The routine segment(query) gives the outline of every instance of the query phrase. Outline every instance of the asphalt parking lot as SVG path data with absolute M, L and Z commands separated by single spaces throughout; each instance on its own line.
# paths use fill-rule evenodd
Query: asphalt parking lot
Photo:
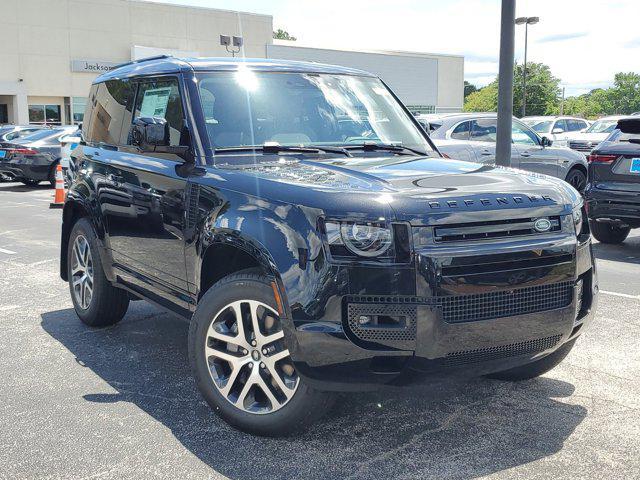
M 597 320 L 560 367 L 538 379 L 516 384 L 483 379 L 428 388 L 342 396 L 324 422 L 298 437 L 277 440 L 252 437 L 231 429 L 211 412 L 196 390 L 187 362 L 187 324 L 142 302 L 133 302 L 125 319 L 115 327 L 93 330 L 83 325 L 74 314 L 66 285 L 58 276 L 60 210 L 48 210 L 53 191 L 46 187 L 34 188 L 4 182 L 0 186 L 0 385 L 0 478 L 232 478 L 236 479 L 365 478 L 589 478 L 640 478 L 640 233 L 636 233 L 621 246 L 596 245 L 602 294 Z

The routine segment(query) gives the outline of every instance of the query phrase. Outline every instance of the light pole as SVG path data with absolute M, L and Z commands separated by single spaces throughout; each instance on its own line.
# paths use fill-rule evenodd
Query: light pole
M 496 142 L 496 165 L 509 167 L 511 163 L 513 99 L 514 58 L 515 8 L 515 0 L 502 0 L 501 13 L 500 51 L 499 60 L 498 93 L 497 137 Z
M 535 24 L 539 22 L 539 17 L 518 17 L 514 22 L 518 25 L 525 24 L 525 45 L 524 54 L 523 77 L 523 83 L 522 90 L 523 88 L 522 109 L 522 117 L 526 116 L 526 79 L 527 57 L 528 30 L 528 24 Z

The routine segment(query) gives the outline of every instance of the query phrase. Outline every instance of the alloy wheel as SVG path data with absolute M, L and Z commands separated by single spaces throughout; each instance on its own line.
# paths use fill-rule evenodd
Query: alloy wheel
M 574 174 L 570 179 L 569 183 L 577 190 L 582 193 L 586 185 L 586 181 L 585 177 L 581 174 Z
M 74 297 L 78 305 L 84 310 L 88 309 L 91 303 L 94 283 L 94 276 L 92 256 L 89 244 L 86 238 L 82 235 L 78 235 L 74 242 L 72 253 L 71 276 Z
M 288 403 L 298 388 L 299 380 L 292 363 L 289 352 L 284 343 L 284 334 L 279 316 L 275 310 L 263 303 L 252 300 L 240 300 L 227 305 L 215 316 L 208 329 L 205 342 L 205 355 L 210 374 L 216 387 L 226 400 L 241 410 L 254 414 L 264 414 L 274 412 Z

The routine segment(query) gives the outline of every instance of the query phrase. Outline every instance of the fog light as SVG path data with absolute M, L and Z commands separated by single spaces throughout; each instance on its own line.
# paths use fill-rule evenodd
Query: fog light
M 361 315 L 358 319 L 358 323 L 361 325 L 365 325 L 370 323 L 371 319 L 370 317 L 365 315 Z

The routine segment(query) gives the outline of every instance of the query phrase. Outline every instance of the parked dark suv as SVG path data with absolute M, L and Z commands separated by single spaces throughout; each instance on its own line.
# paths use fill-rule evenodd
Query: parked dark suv
M 617 244 L 624 242 L 632 228 L 640 228 L 640 117 L 634 116 L 619 119 L 612 133 L 592 151 L 588 158 L 589 163 L 588 184 L 585 194 L 589 211 L 589 216 L 594 237 L 602 243 Z
M 199 389 L 215 411 L 236 427 L 257 434 L 280 435 L 304 426 L 327 410 L 333 391 L 363 389 L 459 376 L 488 375 L 510 381 L 537 377 L 560 363 L 595 312 L 597 285 L 588 224 L 580 195 L 565 182 L 542 175 L 442 158 L 409 112 L 379 78 L 365 72 L 320 64 L 272 60 L 184 59 L 161 57 L 126 65 L 98 77 L 90 92 L 81 145 L 73 152 L 79 172 L 67 195 L 62 224 L 61 277 L 68 281 L 75 310 L 82 321 L 91 326 L 115 325 L 125 314 L 130 300 L 143 298 L 190 320 L 189 357 Z

